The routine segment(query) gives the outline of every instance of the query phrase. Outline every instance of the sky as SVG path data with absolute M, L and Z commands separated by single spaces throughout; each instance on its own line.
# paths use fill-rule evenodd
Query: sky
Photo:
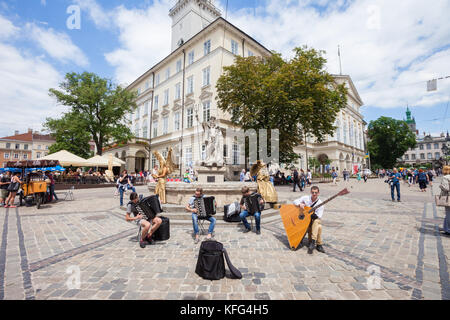
M 350 75 L 364 103 L 361 111 L 367 123 L 381 116 L 405 119 L 406 105 L 410 108 L 420 131 L 437 135 L 450 129 L 450 78 L 444 78 L 450 75 L 450 0 L 435 0 L 428 2 L 417 0 L 240 0 L 215 0 L 215 4 L 222 11 L 222 16 L 271 50 L 279 52 L 286 58 L 292 57 L 292 48 L 305 45 L 326 51 L 328 73 L 339 74 L 338 46 L 340 46 L 342 73 Z M 14 134 L 15 129 L 25 133 L 28 129 L 41 130 L 46 117 L 58 117 L 67 110 L 48 95 L 49 88 L 57 88 L 68 72 L 92 72 L 126 86 L 170 53 L 171 20 L 167 13 L 177 0 L 0 0 L 0 137 Z M 437 91 L 427 92 L 427 80 L 437 79 Z

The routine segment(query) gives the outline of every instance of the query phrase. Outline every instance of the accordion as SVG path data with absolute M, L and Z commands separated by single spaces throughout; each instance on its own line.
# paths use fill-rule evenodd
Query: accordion
M 248 213 L 252 215 L 253 215 L 257 212 L 261 212 L 264 208 L 264 204 L 260 204 L 261 199 L 262 201 L 262 197 L 261 195 L 257 193 L 253 193 L 252 195 L 245 197 L 244 198 L 244 203 Z
M 215 215 L 216 213 L 216 206 L 215 197 L 212 196 L 210 197 L 195 198 L 194 201 L 194 208 L 197 209 L 197 214 L 199 219 L 207 219 L 211 216 Z
M 146 220 L 151 220 L 156 217 L 157 214 L 163 212 L 158 195 L 152 195 L 152 196 L 144 198 L 136 204 L 136 208 L 140 214 L 143 214 L 146 218 Z

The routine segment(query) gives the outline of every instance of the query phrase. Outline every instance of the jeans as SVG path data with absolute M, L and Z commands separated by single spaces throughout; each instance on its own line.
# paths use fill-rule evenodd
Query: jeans
M 55 192 L 55 185 L 51 185 L 49 186 L 50 192 L 50 196 L 56 200 L 58 200 L 58 198 Z
M 130 189 L 134 192 L 136 192 L 136 191 L 135 187 L 131 187 L 130 185 L 119 185 L 120 201 L 120 206 L 123 206 L 123 195 L 125 191 L 125 188 L 127 188 L 127 190 L 131 190 Z
M 445 212 L 446 216 L 445 216 L 443 228 L 445 233 L 450 233 L 450 207 L 448 206 L 445 207 Z
M 192 213 L 192 219 L 194 231 L 195 235 L 199 234 L 198 217 L 199 216 L 195 213 Z M 209 217 L 209 219 L 207 219 L 210 223 L 209 230 L 208 228 L 208 233 L 211 234 L 213 233 L 216 222 L 216 219 L 213 217 Z
M 293 192 L 294 192 L 296 191 L 296 187 L 299 186 L 301 192 L 302 190 L 303 192 L 302 184 L 301 186 L 300 181 L 295 181 L 294 179 L 294 183 Z
M 400 183 L 398 182 L 396 182 L 391 184 L 391 194 L 392 200 L 395 200 L 394 193 L 394 189 L 396 189 L 397 193 L 397 200 L 400 200 Z
M 240 217 L 246 229 L 250 229 L 251 227 L 246 218 L 246 217 L 250 215 L 248 212 L 249 211 L 243 211 L 240 213 Z M 256 225 L 256 230 L 260 230 L 261 213 L 259 212 L 258 212 L 254 214 Z

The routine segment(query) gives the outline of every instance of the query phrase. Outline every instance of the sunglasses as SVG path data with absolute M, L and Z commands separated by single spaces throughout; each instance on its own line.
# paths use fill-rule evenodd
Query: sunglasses
M 311 194 L 319 194 L 319 192 L 311 192 Z

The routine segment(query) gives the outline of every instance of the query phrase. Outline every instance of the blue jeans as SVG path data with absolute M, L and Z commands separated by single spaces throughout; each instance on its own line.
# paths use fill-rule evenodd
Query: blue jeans
M 446 216 L 445 216 L 443 228 L 445 233 L 450 233 L 450 207 L 446 206 L 445 208 L 445 212 Z
M 192 219 L 194 231 L 195 235 L 199 234 L 198 217 L 199 216 L 195 213 L 192 213 Z M 207 219 L 210 223 L 209 230 L 208 228 L 208 233 L 211 234 L 213 233 L 216 222 L 216 219 L 213 217 L 209 217 L 211 218 Z
M 119 185 L 120 201 L 120 206 L 123 206 L 123 195 L 125 191 L 125 188 L 127 188 L 127 190 L 131 190 L 130 189 L 134 192 L 136 192 L 136 191 L 135 187 L 130 187 L 130 185 Z
M 394 182 L 396 183 L 392 183 L 391 188 L 391 194 L 392 200 L 395 200 L 394 193 L 394 189 L 396 189 L 397 193 L 397 200 L 400 200 L 400 183 L 398 182 Z
M 53 201 L 53 197 L 56 200 L 58 200 L 58 198 L 55 192 L 55 185 L 50 185 L 49 187 L 50 191 L 50 195 L 51 195 Z
M 247 217 L 251 214 L 248 213 L 248 211 L 243 211 L 240 213 L 240 217 L 246 229 L 250 229 L 251 227 L 246 218 Z M 258 212 L 254 214 L 256 226 L 256 230 L 260 230 L 261 213 L 259 212 Z

